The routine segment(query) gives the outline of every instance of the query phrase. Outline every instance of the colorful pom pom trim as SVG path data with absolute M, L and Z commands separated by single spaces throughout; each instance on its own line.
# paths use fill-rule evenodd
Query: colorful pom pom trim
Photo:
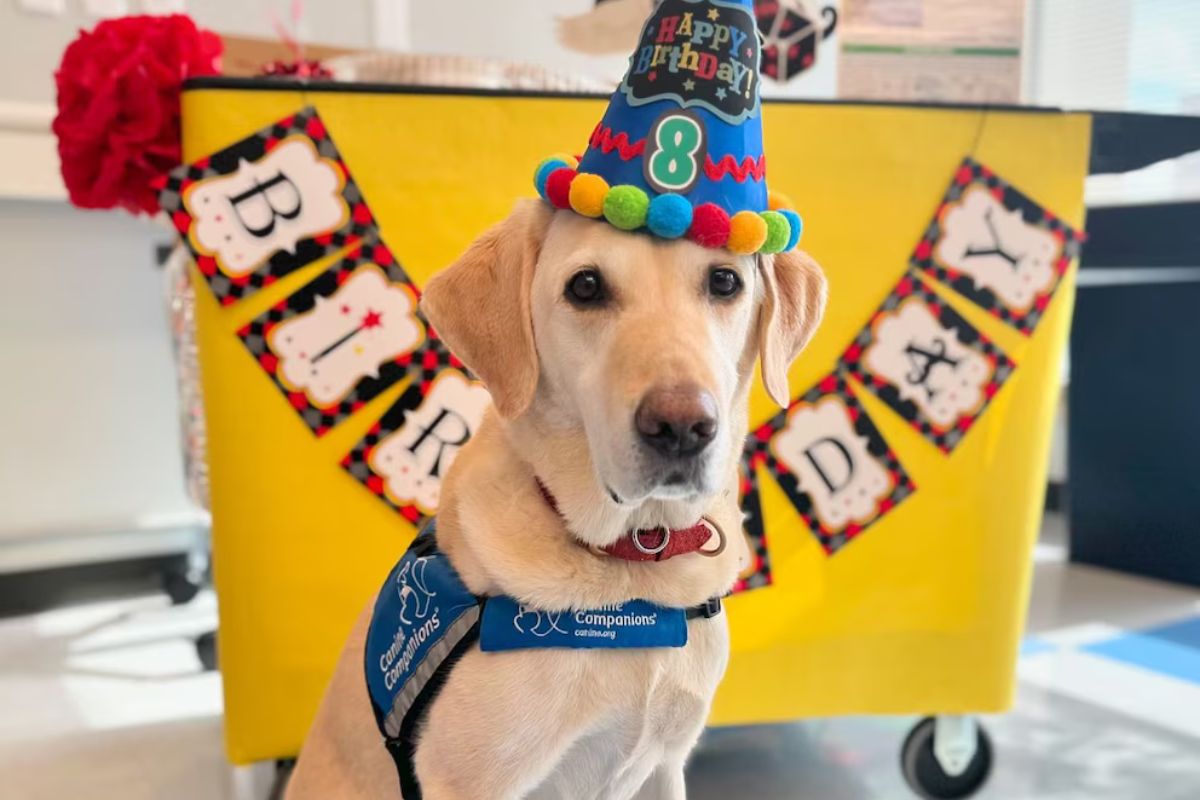
M 802 218 L 789 207 L 785 196 L 771 192 L 768 211 L 741 211 L 731 216 L 717 204 L 707 203 L 694 207 L 684 196 L 667 193 L 650 198 L 644 190 L 634 185 L 611 186 L 599 175 L 577 172 L 578 158 L 558 154 L 541 162 L 534 171 L 534 184 L 540 196 L 558 209 L 569 209 L 584 216 L 604 219 L 619 229 L 633 231 L 644 227 L 656 236 L 666 239 L 688 238 L 705 247 L 727 249 L 736 254 L 787 252 L 796 247 L 803 230 Z
M 689 229 L 693 220 L 693 209 L 691 203 L 681 195 L 668 193 L 656 196 L 649 203 L 646 224 L 652 233 L 662 238 L 671 239 L 682 237 Z

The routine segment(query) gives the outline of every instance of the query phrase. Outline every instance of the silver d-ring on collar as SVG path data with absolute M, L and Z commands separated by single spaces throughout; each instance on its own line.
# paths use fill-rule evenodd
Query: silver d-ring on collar
M 670 528 L 662 527 L 663 537 L 661 543 L 657 546 L 653 548 L 649 548 L 642 544 L 640 537 L 643 531 L 640 528 L 632 532 L 631 537 L 632 542 L 635 548 L 642 553 L 648 555 L 657 555 L 663 552 L 667 547 L 670 541 L 671 535 Z
M 700 549 L 698 552 L 703 555 L 709 557 L 715 557 L 723 553 L 726 547 L 727 541 L 726 535 L 722 528 L 712 519 L 706 516 L 702 518 L 702 522 L 706 524 L 709 528 L 717 534 L 718 538 L 718 546 L 713 550 Z

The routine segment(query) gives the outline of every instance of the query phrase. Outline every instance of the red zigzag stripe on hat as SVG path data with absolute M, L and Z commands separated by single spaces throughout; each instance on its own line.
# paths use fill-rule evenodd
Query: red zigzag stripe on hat
M 756 159 L 750 156 L 745 156 L 740 167 L 732 155 L 727 154 L 718 162 L 714 162 L 711 156 L 707 155 L 705 161 L 705 173 L 710 180 L 718 181 L 730 174 L 738 183 L 744 182 L 748 177 L 752 177 L 756 182 L 764 179 L 766 166 L 765 155 L 761 155 Z
M 630 144 L 628 135 L 624 132 L 618 133 L 614 136 L 611 128 L 607 128 L 598 124 L 590 139 L 590 147 L 599 149 L 606 155 L 616 148 L 622 160 L 628 161 L 641 155 L 644 151 L 646 142 L 644 138 Z

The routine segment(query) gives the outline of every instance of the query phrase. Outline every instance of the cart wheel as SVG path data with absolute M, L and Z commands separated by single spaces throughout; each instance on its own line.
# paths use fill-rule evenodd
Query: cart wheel
M 215 630 L 200 635 L 195 640 L 196 651 L 203 668 L 207 672 L 216 671 L 218 666 L 217 661 L 217 639 Z
M 957 775 L 948 775 L 935 755 L 934 748 L 936 720 L 932 717 L 927 717 L 919 722 L 911 731 L 902 746 L 901 759 L 902 770 L 907 783 L 919 796 L 928 800 L 956 800 L 972 796 L 983 786 L 990 774 L 992 763 L 992 747 L 989 739 L 982 727 L 976 724 L 977 736 L 975 753 L 963 771 Z

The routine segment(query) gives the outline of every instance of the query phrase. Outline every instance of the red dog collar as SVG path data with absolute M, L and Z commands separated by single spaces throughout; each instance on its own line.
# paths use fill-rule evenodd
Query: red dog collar
M 706 518 L 701 518 L 697 523 L 687 528 L 679 529 L 658 528 L 654 529 L 634 529 L 612 544 L 602 548 L 590 547 L 595 552 L 633 562 L 663 561 L 676 556 L 697 552 L 713 558 L 723 552 L 726 543 L 724 534 L 717 525 Z M 561 516 L 556 500 L 544 484 L 537 478 L 537 485 L 543 497 L 552 510 Z M 720 542 L 715 549 L 703 549 L 715 534 Z

